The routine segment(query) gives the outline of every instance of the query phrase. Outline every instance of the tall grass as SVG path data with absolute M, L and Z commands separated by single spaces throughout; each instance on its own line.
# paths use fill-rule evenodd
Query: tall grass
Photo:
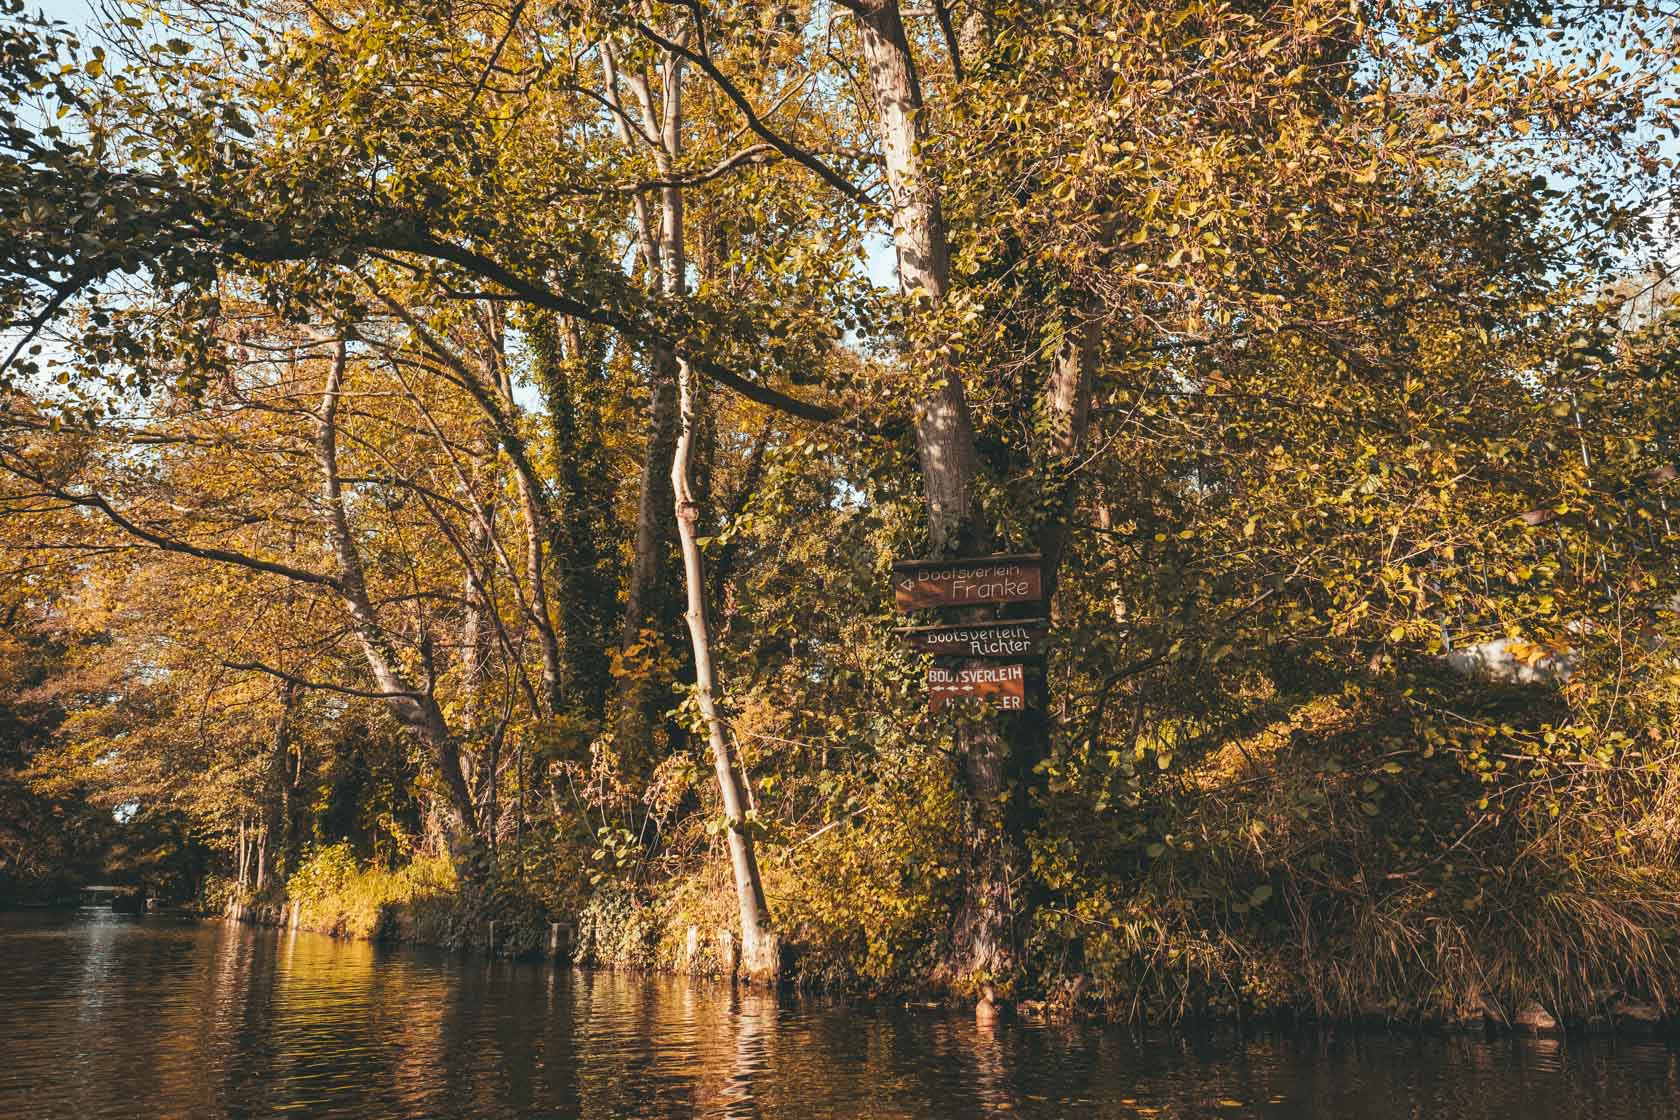
M 285 887 L 289 899 L 297 909 L 299 926 L 335 936 L 374 940 L 413 940 L 447 945 L 460 939 L 452 927 L 461 921 L 460 902 L 455 874 L 446 855 L 419 855 L 410 863 L 395 870 L 361 863 L 347 842 L 320 848 L 305 859 Z
M 1429 751 L 1392 712 L 1350 694 L 1316 702 L 1273 735 L 1209 753 L 1190 766 L 1151 776 L 1146 819 L 1131 829 L 1118 812 L 1085 820 L 1087 842 L 1039 852 L 1042 864 L 1062 868 L 1055 900 L 1039 917 L 1039 958 L 1054 962 L 1058 945 L 1092 981 L 1091 990 L 1111 1016 L 1144 1020 L 1196 1015 L 1292 1012 L 1330 1019 L 1365 1018 L 1463 1024 L 1511 1020 L 1518 1008 L 1535 1001 L 1563 1021 L 1601 1022 L 1622 998 L 1670 1009 L 1680 991 L 1680 870 L 1671 857 L 1679 823 L 1672 757 L 1646 758 L 1637 770 L 1559 764 L 1545 757 L 1486 776 L 1450 749 Z

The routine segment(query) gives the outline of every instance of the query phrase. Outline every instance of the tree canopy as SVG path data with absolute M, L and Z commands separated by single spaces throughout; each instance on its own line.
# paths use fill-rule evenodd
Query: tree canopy
M 595 0 L 185 0 L 112 6 L 95 29 L 71 30 L 4 0 L 0 113 L 0 551 L 11 580 L 0 607 L 19 670 L 0 679 L 0 795 L 32 811 L 172 821 L 200 857 L 190 889 L 274 892 L 336 844 L 385 869 L 440 853 L 475 905 L 645 917 L 644 950 L 694 925 L 735 930 L 742 971 L 872 986 L 933 985 L 981 998 L 1099 999 L 1118 1014 L 1236 1005 L 1450 1015 L 1487 997 L 1583 1007 L 1607 991 L 1660 991 L 1680 974 L 1680 770 L 1679 306 L 1673 297 L 1678 11 L 1651 3 L 1102 0 L 1088 4 Z M 1047 603 L 948 615 L 946 622 L 1049 614 L 1052 643 L 1017 714 L 971 700 L 933 714 L 888 591 L 895 558 L 1040 554 Z M 2 839 L 6 874 L 26 878 L 54 859 L 46 835 Z M 600 959 L 638 956 L 603 934 Z

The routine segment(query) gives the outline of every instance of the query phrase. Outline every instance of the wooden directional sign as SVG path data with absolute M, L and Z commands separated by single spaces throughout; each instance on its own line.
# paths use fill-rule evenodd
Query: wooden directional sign
M 900 634 L 911 648 L 927 654 L 969 657 L 1036 657 L 1044 653 L 1048 635 L 1048 620 L 1041 618 L 977 623 L 964 625 L 914 627 L 901 630 Z
M 969 666 L 960 668 L 933 666 L 928 669 L 927 678 L 931 711 L 939 713 L 949 701 L 973 697 L 994 700 L 1001 710 L 1016 711 L 1024 710 L 1025 687 L 1023 665 L 1013 664 Z
M 994 556 L 948 561 L 898 561 L 893 564 L 893 580 L 896 605 L 901 612 L 927 608 L 1041 601 L 1043 597 L 1041 557 L 1036 554 Z

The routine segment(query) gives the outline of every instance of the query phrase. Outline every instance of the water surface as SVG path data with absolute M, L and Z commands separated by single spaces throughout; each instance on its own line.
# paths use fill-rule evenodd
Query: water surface
M 1604 1039 L 1555 1041 L 1387 1036 L 1136 1037 L 1120 1030 L 1015 1026 L 979 1030 L 969 1016 L 747 994 L 685 982 L 339 942 L 312 934 L 81 911 L 75 914 L 0 914 L 0 1117 L 252 1117 L 285 1114 L 328 1117 L 759 1117 L 770 1118 L 1173 1117 L 1268 1118 L 1615 1120 L 1680 1117 L 1680 1053 L 1665 1043 Z

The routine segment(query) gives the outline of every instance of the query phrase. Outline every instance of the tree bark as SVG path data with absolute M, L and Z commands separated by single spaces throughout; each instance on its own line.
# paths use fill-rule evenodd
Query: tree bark
M 605 654 L 610 642 L 610 620 L 617 601 L 617 584 L 604 562 L 600 544 L 609 538 L 593 500 L 603 481 L 598 475 L 601 455 L 597 429 L 580 422 L 573 394 L 589 369 L 582 337 L 574 321 L 542 312 L 530 322 L 535 376 L 542 390 L 556 463 L 554 516 L 549 527 L 556 586 L 554 600 L 561 617 L 559 628 L 569 693 L 579 709 L 594 721 L 602 718 L 609 679 Z
M 505 453 L 512 467 L 519 497 L 524 547 L 524 585 L 520 590 L 520 607 L 538 634 L 542 660 L 543 702 L 551 716 L 565 708 L 565 676 L 560 634 L 556 627 L 547 584 L 544 546 L 550 535 L 553 518 L 535 468 L 515 424 L 518 409 L 501 350 L 502 342 L 497 320 L 489 320 L 485 364 L 492 376 L 483 379 L 470 363 L 427 328 L 401 302 L 375 289 L 383 302 L 399 316 L 423 346 L 453 371 L 488 420 L 491 444 Z M 516 578 L 511 563 L 507 563 L 471 479 L 462 479 L 467 498 L 480 517 L 478 531 L 508 569 L 509 578 Z
M 1076 494 L 1075 475 L 1088 431 L 1098 346 L 1098 321 L 1089 318 L 1068 325 L 1055 355 L 1051 375 L 1045 387 L 1043 403 L 1047 433 L 1043 468 L 1046 480 L 1041 505 L 1042 517 L 1039 535 L 1046 603 L 1052 602 L 1068 537 L 1068 524 Z
M 626 592 L 619 649 L 633 647 L 655 613 L 653 601 L 665 575 L 665 555 L 669 539 L 665 513 L 672 498 L 665 466 L 675 452 L 677 358 L 674 346 L 662 340 L 651 345 L 652 373 L 650 388 L 650 429 L 639 482 L 633 556 Z M 646 75 L 621 74 L 611 43 L 602 45 L 606 100 L 614 110 L 617 126 L 628 155 L 646 144 L 662 177 L 668 177 L 673 158 L 672 146 L 680 141 L 680 60 L 667 59 L 663 122 L 657 119 Z M 659 192 L 658 220 L 643 191 L 633 195 L 637 238 L 648 285 L 664 297 L 680 296 L 685 288 L 681 190 L 673 186 Z M 645 683 L 631 677 L 620 687 L 614 727 L 623 749 L 632 746 L 627 740 L 645 740 L 650 731 L 650 698 Z M 640 116 L 635 126 L 618 93 L 621 78 L 636 96 Z
M 292 715 L 297 703 L 299 689 L 293 681 L 282 681 L 280 687 L 280 712 L 276 724 L 274 745 L 270 765 L 270 793 L 265 832 L 273 838 L 276 865 L 290 852 L 292 840 L 293 794 L 294 788 L 292 758 Z
M 462 770 L 459 748 L 432 693 L 409 682 L 398 668 L 400 663 L 368 597 L 364 568 L 348 522 L 338 468 L 336 420 L 340 391 L 347 360 L 346 342 L 337 340 L 323 388 L 317 430 L 317 453 L 322 475 L 322 505 L 330 547 L 338 565 L 338 588 L 365 659 L 384 698 L 403 727 L 427 748 L 444 787 L 444 824 L 457 872 L 470 882 L 481 876 L 474 857 L 478 828 L 472 798 Z
M 255 875 L 255 890 L 259 892 L 267 886 L 268 864 L 268 852 L 269 832 L 266 825 L 260 826 L 257 831 Z
M 738 904 L 742 943 L 739 967 L 745 978 L 771 980 L 779 974 L 779 943 L 770 922 L 747 816 L 747 796 L 717 707 L 704 568 L 698 542 L 699 507 L 692 489 L 692 470 L 698 425 L 693 374 L 688 364 L 667 344 L 654 345 L 655 436 L 660 432 L 661 393 L 675 388 L 676 419 L 669 480 L 682 559 L 686 601 L 685 619 L 691 641 L 697 700 L 706 728 L 725 815 L 727 839 Z M 640 128 L 633 130 L 617 96 L 618 70 L 610 46 L 605 53 L 609 101 L 618 111 L 619 129 L 628 149 L 639 139 L 648 144 L 662 179 L 669 182 L 683 151 L 683 59 L 669 50 L 664 56 L 660 105 L 656 111 L 647 80 L 639 75 L 623 75 L 640 106 Z M 656 238 L 645 199 L 636 198 L 640 242 L 644 261 L 662 296 L 677 299 L 688 290 L 682 188 L 669 184 L 659 189 L 659 224 Z M 642 560 L 642 536 L 653 528 L 645 520 L 652 481 L 645 470 L 638 514 L 638 561 Z M 626 640 L 633 640 L 635 620 L 626 617 Z
M 874 92 L 891 204 L 894 238 L 901 288 L 927 318 L 937 317 L 949 292 L 949 255 L 946 226 L 937 189 L 928 176 L 920 151 L 925 138 L 925 115 L 915 65 L 896 0 L 861 9 L 858 18 L 862 48 Z M 961 379 L 949 363 L 912 338 L 912 361 L 931 379 L 916 407 L 917 441 L 925 495 L 930 555 L 945 555 L 973 545 L 972 499 L 978 459 L 971 419 Z
M 921 159 L 925 116 L 914 62 L 896 0 L 858 10 L 861 45 L 874 91 L 889 189 L 901 288 L 926 319 L 936 319 L 949 291 L 949 258 L 946 229 L 937 191 Z M 960 842 L 964 892 L 953 921 L 950 978 L 957 986 L 987 991 L 986 984 L 1013 974 L 1012 931 L 1014 910 L 1011 883 L 1025 863 L 1020 844 L 1011 842 L 1001 807 L 1009 747 L 996 721 L 959 724 L 956 744 L 965 788 Z M 929 334 L 931 323 L 912 333 L 911 364 L 931 371 L 932 380 L 917 405 L 917 441 L 923 479 L 930 556 L 985 549 L 986 535 L 973 516 L 972 496 L 978 458 L 970 415 L 959 375 L 916 336 Z
M 696 698 L 706 729 L 727 825 L 726 833 L 739 909 L 742 943 L 740 970 L 749 979 L 772 981 L 779 975 L 779 941 L 773 929 L 764 895 L 747 813 L 747 795 L 716 703 L 716 680 L 706 608 L 705 573 L 698 541 L 699 508 L 691 493 L 690 468 L 696 426 L 692 375 L 685 362 L 678 365 L 680 425 L 671 471 L 678 534 L 683 558 L 687 606 L 685 617 L 691 641 L 696 679 Z
M 891 205 L 901 287 L 925 323 L 911 332 L 911 363 L 932 378 L 917 406 L 918 449 L 923 476 L 930 555 L 986 551 L 991 535 L 972 504 L 979 454 L 959 372 L 932 353 L 925 340 L 933 336 L 950 288 L 948 237 L 937 188 L 923 162 L 926 120 L 914 59 L 896 0 L 866 0 L 848 5 L 857 15 L 862 52 L 874 93 Z M 952 980 L 981 992 L 981 1013 L 990 1012 L 994 981 L 1007 988 L 1021 970 L 1014 947 L 1016 922 L 1027 912 L 1030 864 L 1025 843 L 1037 816 L 1035 764 L 1048 746 L 1047 697 L 1039 684 L 1027 712 L 958 725 L 957 746 L 966 791 L 961 843 L 964 893 L 953 922 Z M 1072 500 L 1071 471 L 1087 428 L 1096 349 L 1094 327 L 1084 322 L 1070 329 L 1055 358 L 1042 402 L 1050 434 L 1043 455 L 1052 481 L 1046 494 L 1048 508 L 1039 525 L 1047 602 L 1051 598 L 1066 539 L 1066 511 Z M 945 21 L 953 56 L 980 51 L 987 30 L 977 9 L 965 20 L 959 44 Z

